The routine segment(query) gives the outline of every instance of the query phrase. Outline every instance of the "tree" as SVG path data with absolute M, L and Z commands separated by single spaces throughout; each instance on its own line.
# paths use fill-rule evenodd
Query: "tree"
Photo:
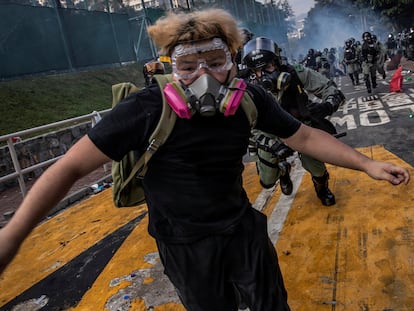
M 293 9 L 292 8 L 288 0 L 279 0 L 276 6 L 284 12 L 285 18 L 293 17 L 294 15 Z

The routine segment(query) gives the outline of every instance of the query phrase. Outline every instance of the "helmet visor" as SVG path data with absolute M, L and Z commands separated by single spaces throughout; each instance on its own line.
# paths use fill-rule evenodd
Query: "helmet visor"
M 172 56 L 172 69 L 175 76 L 180 79 L 191 79 L 197 76 L 199 72 L 202 68 L 205 68 L 212 72 L 218 73 L 227 71 L 231 69 L 233 64 L 232 62 L 231 55 L 225 43 L 220 38 L 214 38 L 213 40 L 205 42 L 199 43 L 181 44 L 175 47 Z

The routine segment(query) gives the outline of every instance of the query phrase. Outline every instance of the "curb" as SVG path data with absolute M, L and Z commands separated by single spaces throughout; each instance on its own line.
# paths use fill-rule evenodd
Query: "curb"
M 46 217 L 51 217 L 58 213 L 59 212 L 82 200 L 91 195 L 95 194 L 90 185 L 73 193 L 67 196 L 62 200 L 50 211 Z M 95 182 L 96 184 L 111 183 L 112 181 L 112 175 L 108 174 Z
M 42 221 L 52 217 L 59 213 L 60 211 L 64 210 L 72 205 L 81 201 L 94 194 L 95 194 L 91 186 L 88 186 L 73 193 L 67 196 L 58 203 L 47 215 Z M 112 176 L 113 175 L 109 174 L 94 182 L 97 184 L 110 183 L 112 182 Z M 4 227 L 8 222 L 13 215 L 15 211 L 11 212 L 7 212 L 5 216 L 4 214 L 5 221 L 0 222 L 0 228 Z

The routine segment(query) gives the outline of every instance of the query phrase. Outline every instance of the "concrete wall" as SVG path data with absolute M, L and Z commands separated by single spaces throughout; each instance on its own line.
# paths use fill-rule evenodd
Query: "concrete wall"
M 62 155 L 80 138 L 90 129 L 92 123 L 88 122 L 70 127 L 57 131 L 47 133 L 15 143 L 15 147 L 21 168 L 23 169 L 56 157 Z M 0 176 L 4 176 L 12 173 L 15 171 L 13 165 L 8 146 L 4 146 L 0 148 Z M 34 178 L 39 176 L 46 168 L 47 167 L 40 168 L 30 173 L 26 174 L 25 178 Z M 0 189 L 17 183 L 17 179 L 0 183 Z

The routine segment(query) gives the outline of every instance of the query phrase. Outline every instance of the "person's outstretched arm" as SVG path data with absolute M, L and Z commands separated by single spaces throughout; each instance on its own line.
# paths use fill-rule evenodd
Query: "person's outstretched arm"
M 60 159 L 43 173 L 30 190 L 15 214 L 4 228 L 0 229 L 0 274 L 15 255 L 20 245 L 30 232 L 67 193 L 76 181 L 109 161 L 110 159 L 97 148 L 91 141 L 88 136 L 84 136 Z
M 388 180 L 392 185 L 397 185 L 401 183 L 408 184 L 410 177 L 408 170 L 404 168 L 394 164 L 386 162 L 380 162 L 369 158 L 325 132 L 302 124 L 298 131 L 292 136 L 284 140 L 292 148 L 302 153 L 306 154 L 324 162 L 351 169 L 362 171 L 374 179 L 381 180 Z

